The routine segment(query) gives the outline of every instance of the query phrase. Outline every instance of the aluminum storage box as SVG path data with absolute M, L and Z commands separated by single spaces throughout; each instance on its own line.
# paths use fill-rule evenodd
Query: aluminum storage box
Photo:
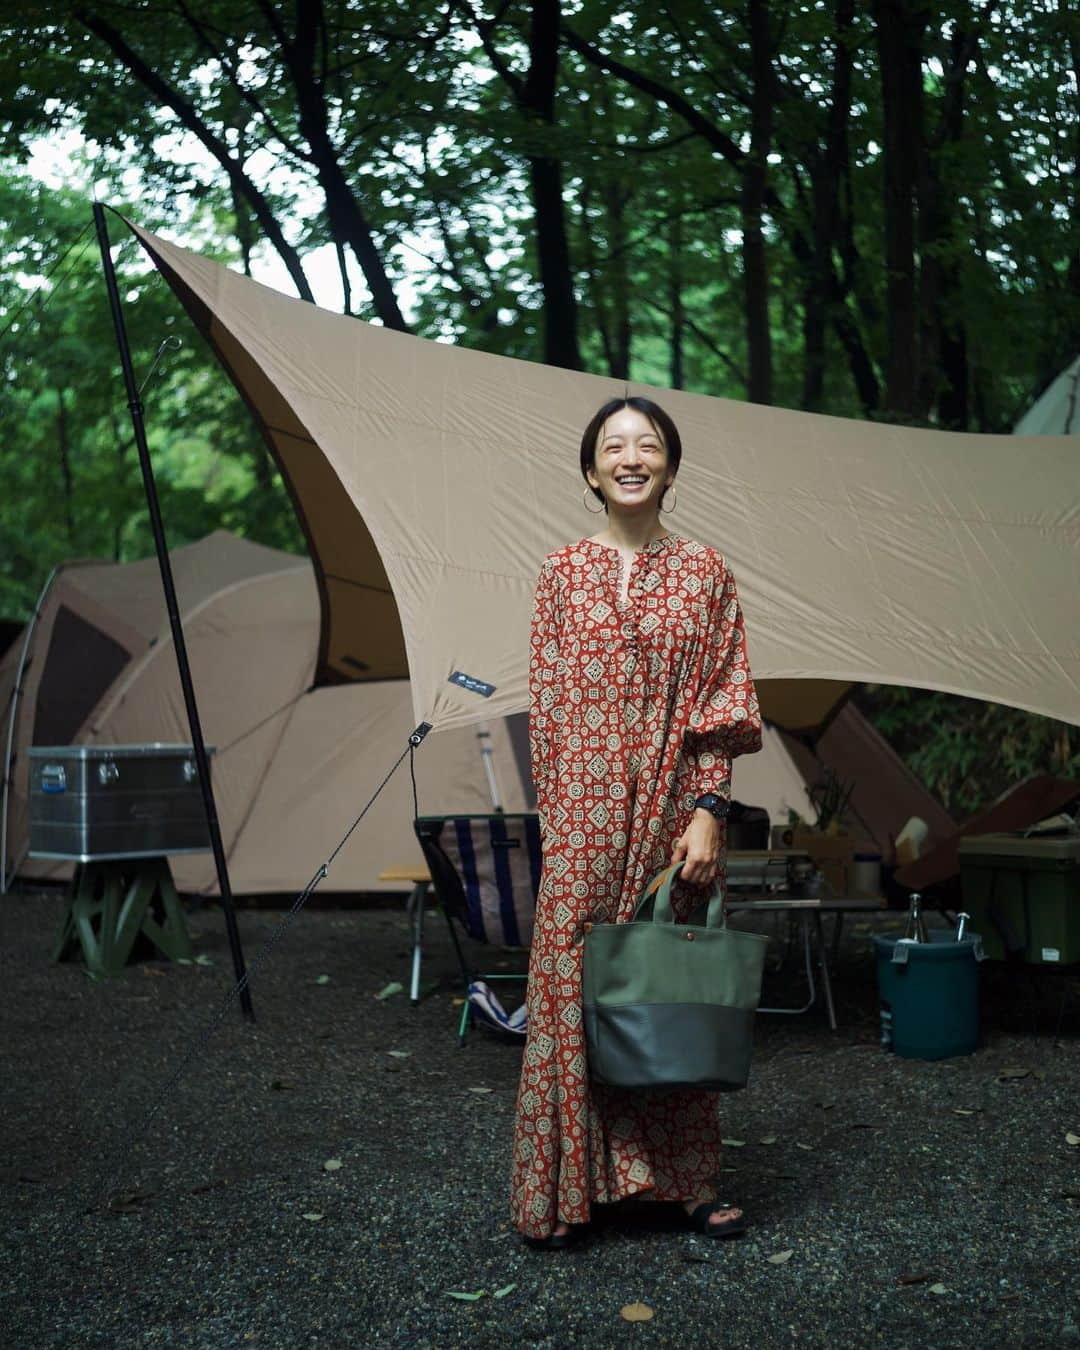
M 211 845 L 193 750 L 190 745 L 145 744 L 141 745 L 32 747 L 29 752 L 30 857 L 83 861 L 128 859 L 207 851 Z
M 971 929 L 981 935 L 987 957 L 998 961 L 1010 956 L 1028 963 L 1069 965 L 1080 962 L 1080 836 L 1025 836 L 1018 834 L 994 833 L 964 837 L 958 842 L 963 905 L 971 915 Z

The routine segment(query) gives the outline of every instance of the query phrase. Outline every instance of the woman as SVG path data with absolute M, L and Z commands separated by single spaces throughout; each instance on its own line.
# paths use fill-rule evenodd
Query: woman
M 581 1008 L 582 940 L 585 921 L 628 921 L 644 884 L 670 861 L 684 861 L 681 917 L 721 875 L 731 757 L 760 749 L 760 715 L 747 661 L 741 612 L 732 575 L 717 551 L 667 532 L 659 514 L 673 509 L 682 442 L 671 418 L 648 398 L 626 397 L 604 404 L 586 428 L 580 449 L 586 504 L 591 493 L 607 514 L 605 529 L 548 556 L 540 573 L 533 616 L 530 669 L 530 735 L 544 858 L 527 988 L 528 1027 L 515 1126 L 512 1209 L 515 1224 L 534 1245 L 565 1247 L 584 1230 L 593 1206 L 637 1195 L 683 1203 L 693 1227 L 713 1237 L 733 1236 L 746 1227 L 740 1210 L 717 1203 L 711 1181 L 719 1167 L 720 1130 L 716 1094 L 692 1089 L 640 1094 L 589 1083 Z

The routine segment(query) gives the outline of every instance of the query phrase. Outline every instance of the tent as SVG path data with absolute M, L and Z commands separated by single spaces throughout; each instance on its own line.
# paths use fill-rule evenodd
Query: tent
M 1048 386 L 1014 427 L 1014 434 L 1023 436 L 1046 435 L 1074 435 L 1080 432 L 1080 357 L 1076 357 Z
M 531 592 L 545 553 L 596 528 L 582 510 L 575 445 L 588 416 L 623 384 L 424 340 L 315 308 L 133 227 L 247 401 L 293 495 L 316 569 L 322 607 L 316 682 L 343 683 L 410 674 L 415 717 L 446 729 L 526 707 L 526 651 Z M 1080 721 L 1080 486 L 1078 438 L 973 436 L 859 422 L 668 391 L 658 394 L 680 425 L 686 448 L 674 527 L 722 550 L 738 577 L 765 714 L 786 727 L 767 681 L 783 679 L 798 705 L 816 688 L 823 713 L 848 682 L 862 680 L 932 688 L 1000 702 L 1073 722 Z M 798 706 L 795 720 L 814 721 Z
M 238 893 L 291 891 L 307 883 L 403 749 L 413 724 L 408 681 L 390 680 L 339 688 L 311 689 L 319 625 L 317 593 L 310 562 L 220 532 L 170 554 L 207 744 L 216 745 L 212 774 L 232 883 Z M 66 876 L 70 866 L 27 858 L 27 750 L 30 744 L 187 742 L 190 738 L 155 559 L 130 564 L 69 564 L 59 570 L 42 601 L 17 702 L 13 692 L 23 644 L 18 640 L 0 663 L 0 726 L 14 729 L 6 827 L 7 871 L 38 878 Z M 400 771 L 334 864 L 326 889 L 367 892 L 388 889 L 376 876 L 385 865 L 417 861 L 409 775 Z M 474 727 L 439 736 L 415 762 L 421 808 L 488 811 L 492 803 Z M 506 809 L 523 809 L 527 792 L 505 719 L 493 719 L 490 728 L 496 778 Z M 172 859 L 177 886 L 192 893 L 217 890 L 212 857 L 208 852 Z

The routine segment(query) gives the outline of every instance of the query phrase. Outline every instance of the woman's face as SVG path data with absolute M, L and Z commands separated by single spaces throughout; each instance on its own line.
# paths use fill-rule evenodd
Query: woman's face
M 625 407 L 611 415 L 599 432 L 593 468 L 587 474 L 588 483 L 602 493 L 610 511 L 616 513 L 657 513 L 664 490 L 674 479 L 668 468 L 668 451 L 661 437 L 648 418 L 636 409 Z

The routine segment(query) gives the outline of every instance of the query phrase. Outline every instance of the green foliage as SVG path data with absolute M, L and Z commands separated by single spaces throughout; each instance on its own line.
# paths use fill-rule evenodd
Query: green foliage
M 917 401 L 897 399 L 888 373 L 900 326 L 890 304 L 887 117 L 878 7 L 845 0 L 716 6 L 563 0 L 556 68 L 545 68 L 533 21 L 546 7 L 459 0 L 204 1 L 201 5 L 92 1 L 10 7 L 0 26 L 0 328 L 12 323 L 0 349 L 0 614 L 24 615 L 52 563 L 76 555 L 128 558 L 148 551 L 147 527 L 93 236 L 60 261 L 87 221 L 91 181 L 145 224 L 251 271 L 274 255 L 301 294 L 310 294 L 316 249 L 335 251 L 346 312 L 525 360 L 543 357 L 553 270 L 571 283 L 581 364 L 595 372 L 739 399 L 767 365 L 767 402 L 843 415 L 1003 432 L 1080 346 L 1080 252 L 1077 227 L 1078 37 L 1061 0 L 898 6 L 921 67 L 921 108 L 903 127 L 914 162 L 908 278 L 918 311 L 908 352 L 920 384 Z M 130 246 L 120 250 L 136 366 L 145 374 L 162 339 L 183 336 L 147 389 L 148 427 L 173 544 L 222 526 L 284 548 L 302 546 L 291 508 L 245 411 L 158 276 Z M 974 712 L 946 697 L 892 689 L 867 695 L 872 716 L 958 814 L 1029 766 L 1077 769 L 1067 732 L 1002 708 Z M 43 190 L 19 167 L 42 137 L 78 132 L 88 144 L 68 190 Z M 563 201 L 543 219 L 533 171 L 543 161 L 558 165 Z M 536 85 L 554 78 L 554 118 L 536 115 Z M 541 257 L 541 227 L 565 238 L 567 257 Z M 746 242 L 759 224 L 764 246 L 756 261 Z M 763 301 L 767 332 L 750 321 Z
M 1075 726 L 1013 708 L 934 691 L 867 684 L 858 692 L 858 703 L 909 766 L 959 822 L 987 806 L 1018 781 L 1032 774 L 1047 773 L 1080 782 L 1080 733 Z

